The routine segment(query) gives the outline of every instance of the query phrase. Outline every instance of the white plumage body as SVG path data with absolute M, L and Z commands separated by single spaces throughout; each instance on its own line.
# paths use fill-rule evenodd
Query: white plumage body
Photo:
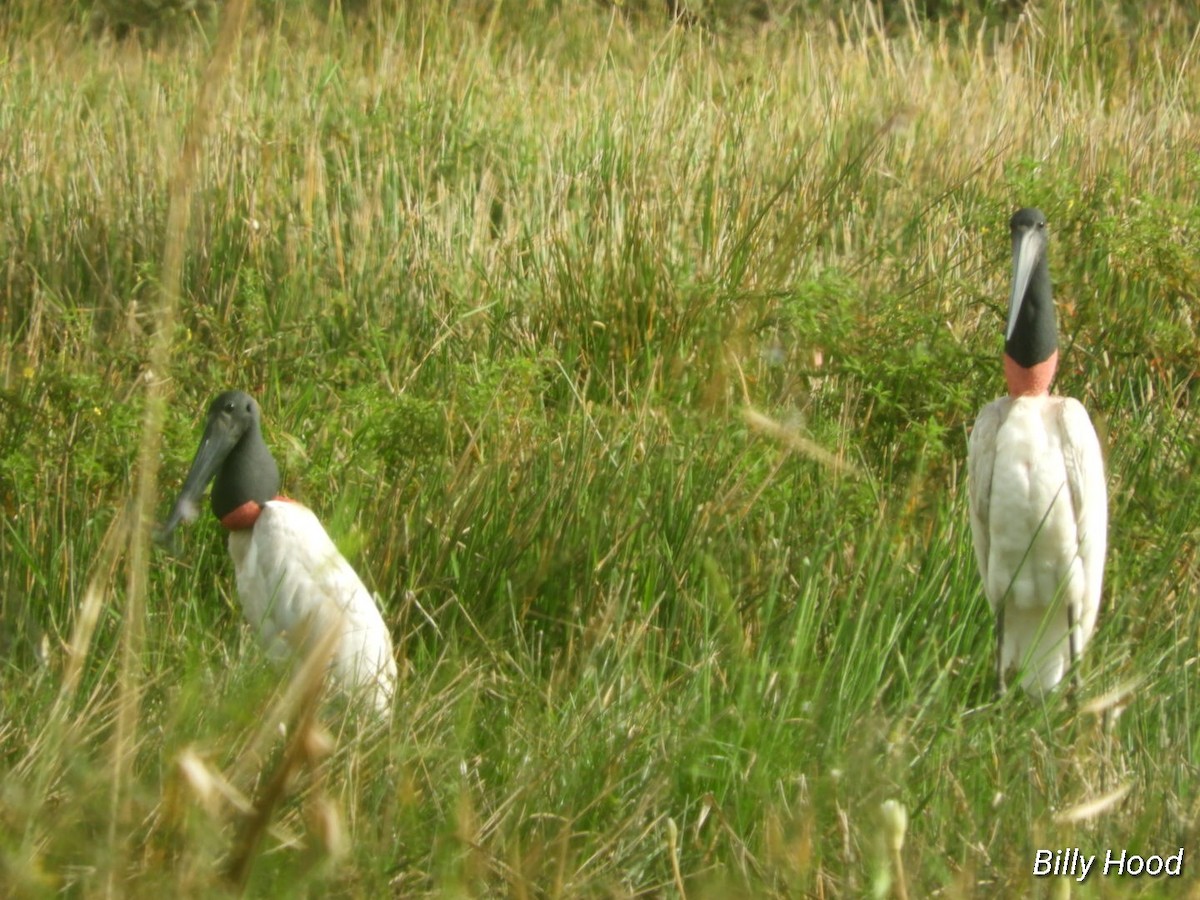
M 1107 503 L 1102 454 L 1097 436 L 1084 407 L 1074 399 L 1042 395 L 1002 398 L 991 403 L 981 412 L 969 440 L 968 468 L 971 523 L 975 550 L 986 594 L 1001 626 L 998 665 L 1001 676 L 1013 669 L 1020 670 L 1023 689 L 1036 695 L 1052 689 L 1062 679 L 1074 655 L 1081 654 L 1095 627 L 1100 601 L 1107 535 Z
M 382 714 L 389 709 L 397 675 L 391 638 L 373 597 L 331 540 L 315 515 L 301 504 L 278 500 L 266 502 L 252 528 L 229 532 L 229 549 L 235 565 L 238 594 L 246 617 L 274 659 L 304 653 L 312 636 L 336 629 L 340 632 L 331 663 L 332 675 L 345 693 L 361 699 Z

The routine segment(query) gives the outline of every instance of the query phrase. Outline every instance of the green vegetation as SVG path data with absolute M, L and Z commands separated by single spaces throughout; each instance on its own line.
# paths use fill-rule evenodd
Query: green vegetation
M 1075 897 L 1176 896 L 1200 890 L 1200 706 L 1194 707 L 1200 608 L 1197 603 L 1200 423 L 1191 414 L 1200 345 L 1200 91 L 1194 14 L 1168 5 L 1095 2 L 1027 7 L 1004 23 L 961 18 L 915 25 L 859 7 L 836 18 L 782 17 L 722 29 L 684 28 L 591 3 L 367 5 L 343 16 L 278 2 L 250 11 L 228 65 L 203 72 L 219 46 L 216 16 L 181 17 L 168 35 L 125 38 L 57 23 L 28 3 L 0 26 L 0 879 L 8 895 L 204 896 L 236 891 L 239 866 L 251 895 L 596 897 L 885 897 L 898 888 L 881 805 L 895 799 L 908 810 L 903 882 L 910 896 L 1049 896 L 1064 886 L 1030 877 L 1036 848 L 1188 854 L 1180 880 L 1090 878 Z M 1063 349 L 1058 389 L 1085 402 L 1107 441 L 1112 530 L 1104 607 L 1077 698 L 993 697 L 993 627 L 971 552 L 964 491 L 966 433 L 977 410 L 1002 391 L 1000 332 L 1009 279 L 1007 217 L 1020 204 L 1047 212 Z M 394 721 L 383 734 L 346 719 L 270 667 L 241 620 L 223 534 L 209 515 L 147 560 L 135 489 L 141 451 L 161 463 L 155 514 L 164 517 L 192 455 L 208 399 L 234 385 L 256 393 L 289 493 L 313 507 L 384 604 L 403 665 Z M 189 126 L 196 141 L 195 172 L 175 175 Z M 286 739 L 271 727 L 276 702 L 293 722 Z M 154 389 L 166 399 L 157 448 Z

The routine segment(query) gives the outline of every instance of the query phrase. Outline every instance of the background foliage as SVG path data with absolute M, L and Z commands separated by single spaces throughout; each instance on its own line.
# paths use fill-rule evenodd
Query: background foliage
M 0 879 L 15 893 L 207 894 L 241 887 L 216 873 L 246 857 L 250 892 L 454 896 L 886 896 L 902 879 L 911 896 L 1049 893 L 1030 873 L 1036 848 L 1193 853 L 1199 717 L 1191 705 L 1197 649 L 1195 423 L 1200 224 L 1194 10 L 1110 3 L 846 8 L 764 3 L 739 16 L 720 3 L 689 4 L 685 25 L 636 4 L 260 4 L 249 16 L 201 149 L 168 371 L 150 371 L 175 164 L 219 20 L 210 5 L 10 5 L 0 37 L 0 759 Z M 284 796 L 263 798 L 286 741 L 258 730 L 288 679 L 268 666 L 241 621 L 222 532 L 208 517 L 150 560 L 146 615 L 130 613 L 126 519 L 151 379 L 166 379 L 160 514 L 185 474 L 209 397 L 232 385 L 255 392 L 289 493 L 312 506 L 382 601 L 405 669 L 393 723 L 373 731 L 322 708 L 332 749 L 309 752 Z M 1063 353 L 1057 390 L 1083 399 L 1107 441 L 1112 530 L 1104 609 L 1077 698 L 993 698 L 991 618 L 978 587 L 963 494 L 965 434 L 977 410 L 1003 389 L 998 359 L 1008 274 L 1008 214 L 1029 203 L 1048 213 Z M 1181 881 L 1089 879 L 1077 896 L 1178 895 L 1197 888 L 1187 865 Z M 892 860 L 879 804 L 894 798 L 909 810 L 902 874 Z M 126 696 L 138 697 L 128 777 L 118 710 Z M 138 622 L 146 638 L 133 671 L 119 666 L 121 639 Z M 247 835 L 255 807 L 271 820 L 259 844 Z

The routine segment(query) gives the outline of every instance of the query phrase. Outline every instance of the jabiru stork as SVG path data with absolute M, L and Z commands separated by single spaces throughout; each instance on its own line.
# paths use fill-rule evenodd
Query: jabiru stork
M 214 481 L 210 500 L 214 515 L 227 530 L 242 611 L 274 660 L 304 653 L 316 638 L 336 629 L 338 633 L 330 666 L 334 682 L 353 700 L 365 703 L 380 715 L 388 714 L 397 676 L 392 640 L 373 596 L 336 547 L 311 509 L 279 495 L 280 473 L 261 433 L 259 404 L 249 394 L 237 390 L 223 392 L 210 404 L 203 436 L 173 510 L 158 537 L 167 539 L 182 520 L 193 521 L 198 514 L 198 503 L 210 479 Z
M 1074 399 L 1049 394 L 1058 359 L 1055 312 L 1049 276 L 1047 223 L 1042 211 L 1024 207 L 1011 216 L 1012 284 L 1005 334 L 1004 368 L 1009 395 L 985 406 L 970 435 L 968 453 L 970 523 L 984 590 L 996 619 L 997 676 L 1001 693 L 1010 672 L 1016 671 L 1026 692 L 1039 696 L 1054 688 L 1083 652 L 1095 628 L 1100 602 L 1107 536 L 1107 500 L 1103 458 L 1097 434 L 1083 405 Z

